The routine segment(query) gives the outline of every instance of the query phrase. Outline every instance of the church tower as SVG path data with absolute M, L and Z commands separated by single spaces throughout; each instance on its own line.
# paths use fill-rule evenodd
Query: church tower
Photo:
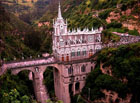
M 54 30 L 54 34 L 55 36 L 59 36 L 67 34 L 67 22 L 66 24 L 62 16 L 61 11 L 60 3 L 59 2 L 58 12 L 58 16 L 56 20 L 53 24 Z
M 61 45 L 64 45 L 64 41 L 62 37 L 62 36 L 67 35 L 67 21 L 66 23 L 62 16 L 60 2 L 59 4 L 58 11 L 58 15 L 56 20 L 53 20 L 53 26 L 54 30 L 53 37 L 53 54 L 56 58 L 57 59 L 61 58 L 60 57 L 59 53 L 60 55 L 59 51 L 61 51 L 59 49 Z

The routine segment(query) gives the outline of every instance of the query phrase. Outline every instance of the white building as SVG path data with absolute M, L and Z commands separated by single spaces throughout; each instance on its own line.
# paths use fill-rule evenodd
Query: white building
M 94 53 L 102 48 L 101 43 L 102 45 L 101 39 L 101 35 L 103 28 L 101 27 L 97 29 L 94 29 L 90 30 L 87 28 L 80 30 L 79 28 L 75 29 L 71 30 L 73 31 L 68 30 L 67 25 L 67 21 L 64 20 L 61 14 L 61 10 L 60 5 L 59 3 L 58 14 L 58 15 L 57 19 L 53 21 L 54 34 L 53 35 L 53 53 L 57 60 L 62 61 L 68 61 L 77 60 L 81 59 L 88 58 L 94 54 Z

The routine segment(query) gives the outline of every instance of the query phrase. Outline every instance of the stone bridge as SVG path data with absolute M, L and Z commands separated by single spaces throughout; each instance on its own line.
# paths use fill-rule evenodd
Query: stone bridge
M 59 99 L 64 101 L 64 103 L 70 103 L 70 95 L 72 95 L 76 94 L 80 92 L 84 86 L 85 82 L 85 78 L 86 78 L 89 72 L 91 72 L 91 70 L 94 70 L 95 64 L 90 61 L 90 59 L 80 60 L 68 62 L 61 62 L 57 61 L 53 55 L 49 55 L 51 56 L 41 58 L 26 60 L 18 61 L 3 63 L 1 68 L 0 71 L 0 75 L 3 75 L 7 70 L 11 70 L 12 74 L 16 75 L 17 74 L 21 71 L 25 70 L 29 70 L 30 71 L 29 75 L 29 79 L 33 80 L 33 83 L 35 95 L 38 102 L 43 103 L 47 103 L 45 102 L 49 97 L 49 95 L 47 89 L 43 83 L 43 74 L 47 68 L 48 67 L 53 67 L 55 93 L 58 98 Z M 121 36 L 121 38 L 119 42 L 114 43 L 102 44 L 102 49 L 108 47 L 117 47 L 121 45 L 125 45 L 133 43 L 140 42 L 140 37 L 138 36 Z M 97 55 L 98 52 L 102 50 L 98 50 L 94 55 Z

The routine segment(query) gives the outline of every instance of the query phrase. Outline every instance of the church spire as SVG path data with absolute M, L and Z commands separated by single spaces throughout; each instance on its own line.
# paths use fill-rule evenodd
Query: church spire
M 60 2 L 59 1 L 58 13 L 58 19 L 64 19 L 62 18 L 61 9 Z

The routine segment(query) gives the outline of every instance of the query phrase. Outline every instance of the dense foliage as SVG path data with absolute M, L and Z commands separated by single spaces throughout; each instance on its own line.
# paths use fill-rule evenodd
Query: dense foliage
M 3 103 L 16 103 L 14 102 L 19 101 L 18 103 L 31 103 L 32 99 L 33 101 L 32 95 L 34 98 L 33 87 L 32 83 L 29 79 L 28 81 L 28 73 L 30 72 L 26 71 L 24 71 L 20 73 L 16 76 L 10 74 L 12 73 L 9 72 L 1 76 L 0 77 L 0 87 L 1 85 L 0 92 L 0 102 Z M 27 102 L 26 101 L 27 99 Z
M 132 97 L 131 102 L 132 103 L 140 102 L 139 95 L 140 91 L 139 87 L 140 77 L 140 68 L 139 70 L 140 64 L 140 53 L 136 51 L 140 51 L 140 43 L 135 43 L 137 44 L 133 44 L 126 46 L 121 46 L 118 48 L 109 48 L 105 49 L 99 54 L 98 58 L 97 62 L 98 60 L 97 66 L 94 71 L 91 72 L 86 80 L 86 84 L 82 91 L 82 95 L 87 97 L 88 99 L 89 93 L 88 88 L 92 89 L 91 90 L 90 96 L 92 101 L 98 98 L 104 97 L 104 95 L 101 91 L 101 89 L 105 89 L 114 91 L 118 93 L 120 98 L 125 98 L 127 93 L 132 93 Z M 103 65 L 104 63 L 103 68 L 111 66 L 111 71 L 112 69 L 113 76 L 110 76 L 102 73 L 98 64 L 100 64 L 102 61 Z M 125 78 L 129 81 L 125 82 L 122 82 L 123 78 Z

